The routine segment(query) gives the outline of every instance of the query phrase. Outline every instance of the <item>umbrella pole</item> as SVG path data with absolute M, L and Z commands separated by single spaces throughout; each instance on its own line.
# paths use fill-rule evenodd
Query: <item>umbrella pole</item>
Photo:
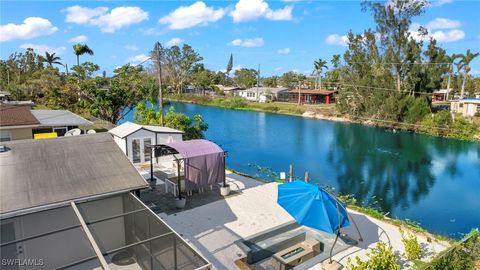
M 341 223 L 340 213 L 339 208 L 339 204 L 337 198 L 335 197 L 336 206 L 337 210 L 338 223 L 338 227 L 335 240 L 331 248 L 330 253 L 330 258 L 329 263 L 332 263 L 332 255 L 334 247 L 340 235 Z
M 340 235 L 340 230 L 337 230 L 337 231 L 334 243 L 333 244 L 330 251 L 330 257 L 329 262 L 331 265 L 332 261 L 332 255 L 334 247 Z

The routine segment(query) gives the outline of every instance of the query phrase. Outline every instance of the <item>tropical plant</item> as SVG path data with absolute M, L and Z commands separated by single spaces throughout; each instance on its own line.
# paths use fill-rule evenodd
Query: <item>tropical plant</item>
M 347 269 L 354 270 L 399 270 L 400 266 L 398 265 L 397 260 L 390 245 L 387 246 L 383 241 L 379 241 L 374 249 L 372 249 L 371 253 L 367 253 L 368 260 L 362 261 L 357 255 L 355 265 L 349 257 L 347 264 Z
M 76 55 L 77 62 L 77 66 L 81 64 L 80 63 L 79 57 L 82 55 L 87 54 L 92 55 L 94 54 L 93 50 L 90 49 L 86 44 L 82 44 L 78 43 L 78 44 L 73 45 L 74 54 Z
M 194 86 L 199 89 L 202 90 L 202 94 L 205 95 L 205 90 L 210 89 L 208 88 L 213 88 L 214 82 L 214 76 L 211 71 L 204 68 L 203 64 L 197 64 L 193 69 L 192 82 L 193 86 Z
M 478 229 L 473 229 L 470 233 L 466 235 L 464 239 L 452 245 L 452 247 L 442 252 L 434 258 L 428 263 L 422 266 L 418 267 L 419 269 L 432 270 L 441 270 L 474 269 L 479 269 L 480 265 L 480 233 Z
M 410 27 L 412 23 L 413 18 L 422 14 L 426 9 L 428 5 L 428 1 L 424 0 L 415 1 L 395 0 L 381 2 L 377 1 L 366 1 L 362 2 L 362 8 L 364 11 L 369 10 L 372 12 L 376 23 L 376 32 L 379 36 L 381 45 L 384 52 L 386 52 L 386 58 L 394 70 L 396 86 L 397 91 L 401 93 L 401 85 L 409 65 L 405 65 L 408 61 L 408 54 L 404 52 L 408 48 L 407 44 L 411 38 L 411 31 Z M 424 29 L 419 29 L 422 35 L 426 34 Z
M 257 80 L 257 70 L 253 69 L 242 68 L 242 69 L 235 70 L 234 77 L 235 75 L 234 80 L 236 84 L 240 87 L 245 88 L 249 88 L 254 86 Z
M 461 55 L 461 58 L 460 63 L 462 64 L 463 70 L 463 80 L 461 88 L 461 98 L 465 97 L 464 96 L 464 94 L 465 84 L 468 77 L 468 74 L 471 70 L 470 64 L 472 60 L 476 58 L 479 54 L 480 53 L 472 53 L 470 49 L 468 49 L 465 55 Z
M 318 86 L 319 85 L 317 85 L 319 81 L 320 87 L 319 89 L 322 89 L 321 74 L 324 68 L 327 69 L 328 69 L 327 64 L 326 66 L 327 62 L 326 61 L 319 58 L 320 59 L 315 60 L 314 63 L 314 74 L 316 75 L 315 88 L 316 90 Z
M 55 55 L 57 54 L 55 53 L 50 54 L 49 52 L 45 52 L 45 56 L 40 56 L 40 60 L 44 63 L 46 63 L 50 66 L 48 67 L 53 67 L 53 64 L 64 65 L 60 62 L 61 58 Z
M 204 59 L 188 44 L 184 44 L 181 48 L 177 46 L 173 46 L 169 48 L 163 49 L 163 69 L 165 72 L 165 76 L 169 85 L 177 94 L 181 94 L 184 86 L 188 83 L 191 78 L 193 67 L 199 62 Z
M 195 115 L 190 117 L 182 113 L 175 112 L 172 106 L 165 116 L 165 126 L 176 129 L 184 131 L 184 136 L 182 137 L 186 140 L 199 139 L 204 138 L 204 133 L 208 128 L 208 124 L 204 122 L 202 115 Z M 160 116 L 160 113 L 153 108 L 153 106 L 147 106 L 144 102 L 140 102 L 137 106 L 135 116 L 135 122 L 139 124 L 158 125 Z
M 415 235 L 411 233 L 406 233 L 402 230 L 400 230 L 403 244 L 405 249 L 407 259 L 411 261 L 414 261 L 420 259 L 422 254 L 422 247 L 420 243 L 418 241 Z
M 91 114 L 114 124 L 128 112 L 127 108 L 133 108 L 140 100 L 144 100 L 149 90 L 150 83 L 144 83 L 149 80 L 145 77 L 142 66 L 135 66 L 125 65 L 114 70 L 115 76 L 110 80 L 110 84 L 107 88 L 101 84 L 104 78 L 98 77 L 82 81 L 81 85 L 81 89 L 85 99 L 82 101 L 84 106 Z
M 457 59 L 462 58 L 462 55 L 460 54 L 453 54 L 453 55 L 447 58 L 447 59 L 449 63 L 448 72 L 447 91 L 446 96 L 446 100 L 449 100 L 449 95 L 451 84 L 451 80 L 454 72 L 453 67 L 454 64 Z

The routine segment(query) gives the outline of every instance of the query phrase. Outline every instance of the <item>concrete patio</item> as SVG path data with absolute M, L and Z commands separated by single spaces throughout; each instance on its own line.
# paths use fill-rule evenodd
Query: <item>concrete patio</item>
M 291 216 L 281 207 L 277 203 L 277 183 L 266 183 L 227 171 L 227 181 L 231 186 L 232 194 L 225 198 L 221 197 L 218 190 L 207 191 L 188 197 L 187 202 L 187 207 L 181 211 L 174 209 L 173 204 L 167 202 L 173 200 L 173 196 L 168 194 L 156 203 L 155 212 L 189 242 L 212 263 L 214 269 L 238 269 L 234 262 L 244 255 L 234 242 L 293 220 Z M 357 212 L 349 210 L 358 225 L 363 237 L 364 241 L 337 254 L 332 257 L 346 267 L 348 258 L 354 260 L 356 256 L 365 259 L 369 248 L 375 247 L 376 243 L 380 240 L 391 244 L 403 270 L 410 268 L 410 264 L 407 262 L 399 228 L 384 221 L 378 220 Z M 446 248 L 446 244 L 434 241 L 429 243 L 425 236 L 417 235 L 418 239 L 424 250 L 423 261 Z M 358 235 L 352 227 L 342 230 L 354 239 L 358 239 Z M 322 269 L 321 264 L 317 264 L 310 269 Z

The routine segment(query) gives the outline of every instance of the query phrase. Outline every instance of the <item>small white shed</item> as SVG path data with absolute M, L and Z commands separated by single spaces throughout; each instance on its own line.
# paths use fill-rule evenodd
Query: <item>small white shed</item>
M 148 151 L 151 145 L 163 144 L 166 143 L 182 141 L 183 131 L 178 130 L 166 127 L 145 125 L 140 125 L 128 121 L 110 130 L 109 133 L 113 135 L 115 141 L 132 163 L 144 163 L 150 161 L 150 152 Z

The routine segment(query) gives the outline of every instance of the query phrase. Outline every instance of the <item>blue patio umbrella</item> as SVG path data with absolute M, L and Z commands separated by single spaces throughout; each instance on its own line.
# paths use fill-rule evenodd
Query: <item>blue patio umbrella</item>
M 340 202 L 337 198 L 318 186 L 300 181 L 294 181 L 288 183 L 282 184 L 278 186 L 278 197 L 277 201 L 299 224 L 316 229 L 324 231 L 328 233 L 336 234 L 335 241 L 330 252 L 330 262 L 333 248 L 340 234 L 341 228 L 350 226 L 349 214 L 347 212 L 344 204 Z M 360 241 L 362 240 L 360 235 Z

